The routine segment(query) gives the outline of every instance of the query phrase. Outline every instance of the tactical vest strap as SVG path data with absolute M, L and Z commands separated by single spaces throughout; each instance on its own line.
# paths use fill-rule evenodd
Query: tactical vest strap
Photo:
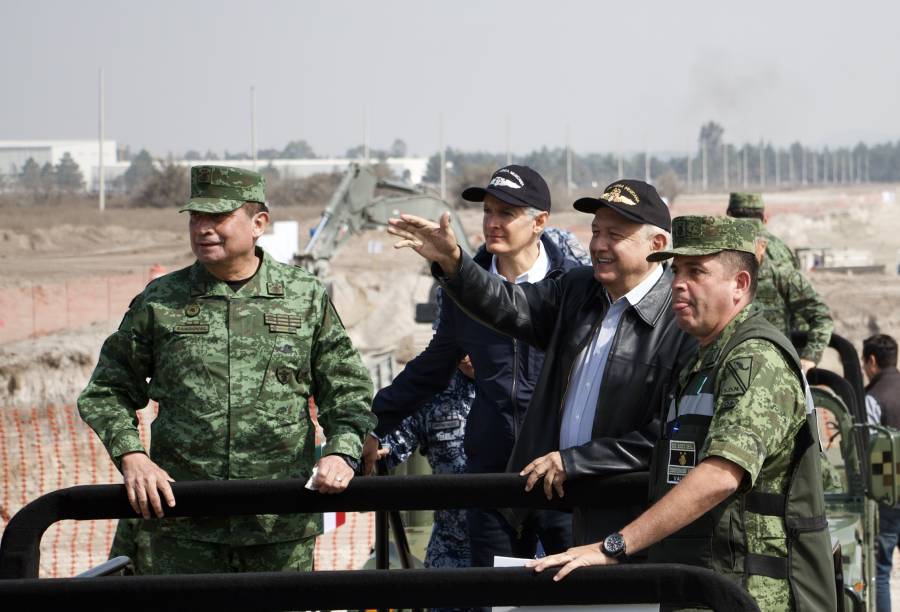
M 788 558 L 777 557 L 755 554 L 747 554 L 745 558 L 745 570 L 747 574 L 764 576 L 776 579 L 787 579 L 789 576 Z
M 745 497 L 746 510 L 755 514 L 770 516 L 783 517 L 785 514 L 786 500 L 786 496 L 784 495 L 770 493 L 750 492 Z
M 826 528 L 828 524 L 826 516 L 820 515 L 821 516 L 807 517 L 787 517 L 785 523 L 789 529 L 800 532 L 814 531 L 818 531 Z

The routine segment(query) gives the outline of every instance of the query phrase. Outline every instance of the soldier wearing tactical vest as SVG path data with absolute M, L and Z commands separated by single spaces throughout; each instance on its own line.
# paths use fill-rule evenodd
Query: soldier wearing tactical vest
M 599 542 L 528 563 L 538 571 L 564 565 L 554 578 L 558 580 L 580 566 L 614 564 L 648 547 L 651 562 L 692 564 L 709 568 L 745 587 L 763 610 L 835 610 L 836 594 L 830 543 L 824 511 L 817 427 L 798 356 L 785 337 L 766 321 L 752 302 L 756 283 L 755 225 L 748 220 L 689 216 L 673 220 L 674 249 L 652 254 L 649 259 L 673 258 L 673 308 L 679 326 L 698 340 L 700 348 L 693 362 L 681 371 L 663 420 L 665 424 L 651 463 L 651 507 L 633 522 Z
M 792 331 L 807 331 L 807 342 L 800 351 L 801 364 L 805 373 L 821 360 L 822 354 L 828 346 L 834 326 L 829 307 L 820 297 L 800 268 L 799 261 L 791 249 L 779 238 L 767 230 L 766 225 L 768 218 L 761 195 L 752 193 L 730 193 L 727 215 L 731 217 L 753 219 L 759 223 L 760 247 L 764 249 L 758 274 L 757 289 L 754 302 L 762 308 L 764 317 L 790 339 Z

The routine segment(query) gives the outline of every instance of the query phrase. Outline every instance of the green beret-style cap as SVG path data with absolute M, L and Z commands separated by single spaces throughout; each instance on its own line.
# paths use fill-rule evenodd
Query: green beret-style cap
M 727 211 L 730 212 L 736 209 L 755 210 L 764 210 L 764 205 L 761 194 L 753 193 L 744 193 L 734 192 L 730 194 Z
M 656 252 L 647 257 L 647 261 L 661 261 L 678 255 L 695 256 L 709 255 L 725 250 L 743 251 L 755 255 L 755 245 L 760 225 L 753 220 L 737 218 L 709 216 L 681 216 L 673 219 L 672 230 L 673 248 L 666 251 Z
M 226 213 L 237 209 L 247 202 L 266 203 L 265 192 L 265 178 L 257 172 L 233 167 L 203 165 L 191 167 L 191 192 L 189 202 L 178 212 L 191 211 L 209 213 Z

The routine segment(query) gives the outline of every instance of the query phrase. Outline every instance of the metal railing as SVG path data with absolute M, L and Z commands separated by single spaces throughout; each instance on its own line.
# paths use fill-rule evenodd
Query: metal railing
M 525 568 L 481 568 L 386 571 L 374 570 L 117 577 L 37 580 L 41 538 L 48 527 L 59 520 L 88 520 L 134 517 L 122 485 L 95 485 L 67 488 L 43 496 L 25 506 L 9 521 L 0 545 L 0 599 L 14 609 L 58 605 L 104 609 L 145 609 L 250 609 L 259 610 L 514 605 L 545 605 L 664 602 L 679 605 L 702 605 L 723 610 L 758 610 L 749 593 L 711 571 L 687 566 L 642 564 L 580 569 L 560 583 L 553 583 L 550 571 L 539 575 Z M 576 505 L 607 509 L 647 502 L 647 473 L 636 473 L 607 477 L 593 477 L 568 481 L 565 498 L 547 500 L 540 489 L 525 493 L 522 478 L 514 474 L 446 475 L 356 478 L 341 495 L 324 495 L 307 490 L 299 480 L 244 480 L 172 483 L 178 505 L 167 510 L 167 517 L 184 517 L 336 511 L 372 511 L 511 507 L 569 509 Z

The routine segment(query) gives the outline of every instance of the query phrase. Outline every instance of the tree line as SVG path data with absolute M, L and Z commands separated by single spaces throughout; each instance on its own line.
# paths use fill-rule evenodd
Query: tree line
M 696 149 L 689 154 L 615 153 L 577 153 L 569 149 L 548 147 L 512 157 L 512 162 L 536 168 L 549 182 L 557 197 L 593 191 L 621 177 L 641 178 L 655 184 L 663 196 L 672 201 L 681 193 L 711 190 L 768 190 L 820 185 L 872 182 L 900 182 L 900 140 L 870 146 L 861 142 L 854 147 L 812 148 L 797 142 L 780 147 L 764 142 L 739 144 L 726 142 L 724 127 L 710 120 L 699 131 Z M 108 183 L 111 192 L 124 194 L 128 205 L 168 207 L 182 201 L 189 188 L 189 169 L 171 161 L 155 159 L 146 149 L 132 155 L 126 147 L 119 155 L 131 162 L 124 174 Z M 280 159 L 316 158 L 315 152 L 306 140 L 292 140 L 282 149 L 264 149 L 257 152 L 261 172 L 267 176 L 271 192 L 286 204 L 319 204 L 327 199 L 340 177 L 330 176 L 297 179 L 280 177 L 276 168 L 265 160 Z M 67 152 L 57 165 L 39 164 L 30 158 L 16 174 L 0 176 L 0 190 L 24 192 L 35 202 L 57 201 L 61 194 L 84 190 L 83 174 Z M 444 153 L 446 194 L 453 201 L 465 186 L 486 184 L 493 171 L 507 163 L 507 154 L 447 148 Z M 391 157 L 406 157 L 406 142 L 396 138 L 389 149 L 369 149 L 361 144 L 346 150 L 346 158 L 359 159 L 366 157 L 384 173 L 379 162 Z M 437 189 L 441 179 L 441 154 L 430 156 L 423 182 Z M 216 154 L 187 151 L 184 159 L 218 161 Z M 225 153 L 224 159 L 250 159 L 248 153 Z

